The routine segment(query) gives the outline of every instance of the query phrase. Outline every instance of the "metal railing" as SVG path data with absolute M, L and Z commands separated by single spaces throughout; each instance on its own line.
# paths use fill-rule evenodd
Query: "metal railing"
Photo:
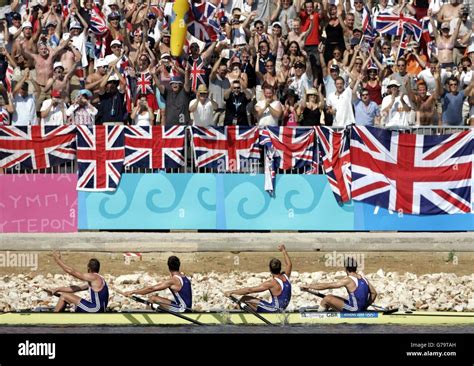
M 191 135 L 189 129 L 185 136 L 185 150 L 184 155 L 186 164 L 183 167 L 160 170 L 163 172 L 170 173 L 199 173 L 204 174 L 208 173 L 231 174 L 256 174 L 264 172 L 263 155 L 263 150 L 259 160 L 254 161 L 242 171 L 238 172 L 231 172 L 216 168 L 202 168 L 196 167 L 191 141 Z M 400 131 L 410 133 L 428 135 L 437 135 L 448 134 L 458 132 L 472 128 L 467 126 L 417 126 L 409 127 L 405 126 L 395 127 L 390 127 L 390 130 Z M 69 174 L 77 172 L 77 163 L 75 160 L 64 164 L 45 169 L 33 170 L 35 169 L 22 169 L 18 165 L 12 168 L 3 169 L 3 174 Z M 298 169 L 284 170 L 278 169 L 276 174 L 307 174 L 310 172 L 314 175 L 313 167 L 308 166 Z M 142 174 L 156 173 L 160 171 L 156 169 L 142 168 L 124 167 L 123 173 Z M 319 167 L 318 174 L 323 174 L 321 167 L 320 161 L 316 161 Z M 345 129 L 340 127 L 334 127 L 333 130 L 338 131 Z M 298 127 L 309 129 L 313 127 Z M 319 159 L 319 154 L 316 154 Z

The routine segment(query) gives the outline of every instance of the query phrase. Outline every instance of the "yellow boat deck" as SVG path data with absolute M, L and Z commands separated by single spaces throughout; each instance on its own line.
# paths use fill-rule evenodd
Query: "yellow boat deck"
M 272 323 L 278 325 L 348 324 L 384 324 L 407 325 L 474 325 L 474 312 L 398 312 L 391 314 L 386 314 L 379 312 L 346 313 L 330 312 L 291 312 L 278 314 L 259 314 Z M 92 326 L 100 325 L 111 326 L 131 326 L 138 325 L 169 326 L 190 325 L 189 321 L 170 314 L 157 312 L 134 312 L 90 314 L 84 313 L 4 313 L 0 314 L 0 326 L 52 326 L 63 325 Z M 252 314 L 241 312 L 205 312 L 201 313 L 184 313 L 183 315 L 207 325 L 261 325 L 265 323 Z

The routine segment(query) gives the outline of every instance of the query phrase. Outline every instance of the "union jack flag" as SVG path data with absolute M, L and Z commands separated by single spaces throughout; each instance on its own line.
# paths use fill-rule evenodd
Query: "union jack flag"
M 185 164 L 184 152 L 186 126 L 173 126 L 169 127 L 161 126 L 129 126 L 125 133 L 125 166 L 134 167 L 141 167 L 155 169 L 177 168 Z
M 128 72 L 128 68 L 130 64 L 129 61 L 128 57 L 126 55 L 122 55 L 118 63 L 117 64 L 119 72 L 124 76 L 126 82 L 125 95 L 125 101 L 126 109 L 128 113 L 131 113 L 132 109 L 132 102 L 131 87 L 130 76 Z
M 77 151 L 78 177 L 77 190 L 86 191 L 115 191 L 120 181 L 124 158 L 124 126 L 116 126 L 106 125 L 89 127 L 82 125 L 77 125 Z
M 96 35 L 105 35 L 108 31 L 107 23 L 106 20 L 105 16 L 97 5 L 94 5 L 92 9 L 91 14 L 89 25 L 91 32 L 95 34 Z
M 190 64 L 191 68 L 190 78 L 191 82 L 191 89 L 194 93 L 196 91 L 199 85 L 204 84 L 206 85 L 206 81 L 205 79 L 207 75 L 207 74 L 204 63 L 201 57 L 200 58 L 199 56 L 197 60 L 195 60 L 191 57 L 189 57 L 189 59 L 188 63 Z
M 313 163 L 315 159 L 315 136 L 314 129 L 297 128 L 287 127 L 275 127 L 267 127 L 268 133 L 275 151 L 275 158 L 277 166 L 281 169 L 285 170 L 301 168 L 309 166 L 313 168 Z
M 248 159 L 259 159 L 260 155 L 259 140 L 259 132 L 257 127 L 236 126 L 216 127 L 204 127 L 192 126 L 192 136 L 196 166 L 200 168 L 204 167 L 215 168 L 221 168 L 225 167 L 225 171 L 238 172 L 245 168 L 245 163 L 250 163 Z
M 401 38 L 398 50 L 397 56 L 397 60 L 404 56 L 405 52 L 408 47 L 409 40 L 408 39 L 404 37 L 404 33 Z
M 7 92 L 11 93 L 12 91 L 12 81 L 14 70 L 13 68 L 9 63 L 6 70 L 5 79 L 5 85 Z
M 420 24 L 416 18 L 402 14 L 395 14 L 391 12 L 381 12 L 377 17 L 375 30 L 381 34 L 396 35 L 401 35 L 404 30 L 407 34 L 412 34 L 418 42 L 420 38 L 422 33 L 422 29 Z
M 259 144 L 264 147 L 264 173 L 265 181 L 264 179 L 265 190 L 273 197 L 276 177 L 276 169 L 277 169 L 274 158 L 275 154 L 275 150 L 272 143 L 269 131 L 266 129 L 261 129 L 259 139 Z
M 137 94 L 154 94 L 153 90 L 152 81 L 152 75 L 148 72 L 144 72 L 146 73 L 140 73 L 140 74 L 137 78 L 136 84 L 137 86 Z
M 373 23 L 371 15 L 371 12 L 366 5 L 365 5 L 363 9 L 362 20 L 362 30 L 364 38 L 370 43 L 372 43 L 375 39 L 375 33 L 372 22 Z
M 62 164 L 68 161 L 74 160 L 76 154 L 75 143 L 76 138 L 75 131 L 75 126 L 50 126 L 39 125 L 35 126 L 0 126 L 0 168 L 10 168 L 18 164 L 21 168 L 36 169 L 43 169 Z
M 215 18 L 218 12 L 218 6 L 214 5 L 213 3 L 204 1 L 205 2 L 199 3 L 191 2 L 191 14 L 193 19 L 203 23 L 210 19 L 211 19 Z
M 322 157 L 324 170 L 336 199 L 339 204 L 350 201 L 351 197 L 351 171 L 350 148 L 350 128 L 340 132 L 333 131 L 332 129 L 322 126 L 315 127 L 318 140 L 318 144 Z
M 471 202 L 473 150 L 474 146 L 474 130 L 438 136 L 410 134 L 368 127 L 355 126 L 352 131 L 351 142 L 352 178 L 352 198 L 401 213 L 427 215 L 465 213 L 472 213 Z
M 220 4 L 217 6 L 210 2 L 195 3 L 191 2 L 190 22 L 188 26 L 188 31 L 195 37 L 206 42 L 226 39 L 220 24 L 220 19 L 223 15 L 223 10 Z
M 0 108 L 0 125 L 9 125 L 10 123 L 10 117 L 9 113 L 5 108 L 1 107 Z

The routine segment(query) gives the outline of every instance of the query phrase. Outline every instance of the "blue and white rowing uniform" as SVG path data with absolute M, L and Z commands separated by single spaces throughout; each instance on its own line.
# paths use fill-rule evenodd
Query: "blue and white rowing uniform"
M 184 312 L 188 309 L 191 309 L 192 305 L 192 289 L 190 280 L 185 276 L 173 275 L 180 280 L 182 286 L 180 290 L 176 292 L 170 289 L 173 295 L 175 300 L 171 304 L 170 310 L 176 312 Z
M 356 286 L 355 292 L 349 292 L 349 298 L 344 301 L 344 305 L 342 311 L 351 312 L 364 311 L 367 309 L 370 292 L 369 286 L 367 280 L 363 277 L 360 279 L 354 276 L 349 276 L 354 282 Z
M 105 312 L 108 304 L 109 298 L 109 292 L 107 284 L 101 276 L 102 284 L 102 288 L 98 291 L 94 291 L 89 283 L 90 299 L 92 300 L 88 301 L 82 298 L 79 304 L 77 304 L 75 312 L 85 312 L 90 313 Z
M 286 274 L 282 274 L 285 280 L 275 277 L 274 278 L 278 283 L 282 289 L 280 295 L 275 296 L 271 293 L 272 299 L 270 303 L 264 300 L 260 300 L 257 307 L 257 312 L 262 313 L 269 313 L 276 312 L 284 310 L 288 306 L 291 299 L 291 284 Z

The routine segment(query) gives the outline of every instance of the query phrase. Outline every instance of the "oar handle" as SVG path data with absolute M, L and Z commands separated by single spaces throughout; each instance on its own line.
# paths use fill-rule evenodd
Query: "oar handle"
M 192 319 L 177 312 L 172 311 L 161 305 L 151 302 L 150 301 L 132 294 L 131 298 L 136 301 L 144 304 L 149 305 L 156 311 L 161 311 L 172 315 L 190 322 L 199 325 L 203 326 L 207 324 L 205 324 L 193 319 Z
M 315 290 L 309 289 L 305 289 L 301 290 L 304 291 L 319 297 L 322 298 L 324 298 L 326 295 Z
M 268 325 L 274 326 L 277 324 L 274 324 L 269 321 L 259 314 L 250 306 L 246 303 L 245 302 L 238 299 L 232 295 L 228 295 L 229 299 L 235 303 L 238 304 L 241 309 L 252 314 L 261 320 Z

